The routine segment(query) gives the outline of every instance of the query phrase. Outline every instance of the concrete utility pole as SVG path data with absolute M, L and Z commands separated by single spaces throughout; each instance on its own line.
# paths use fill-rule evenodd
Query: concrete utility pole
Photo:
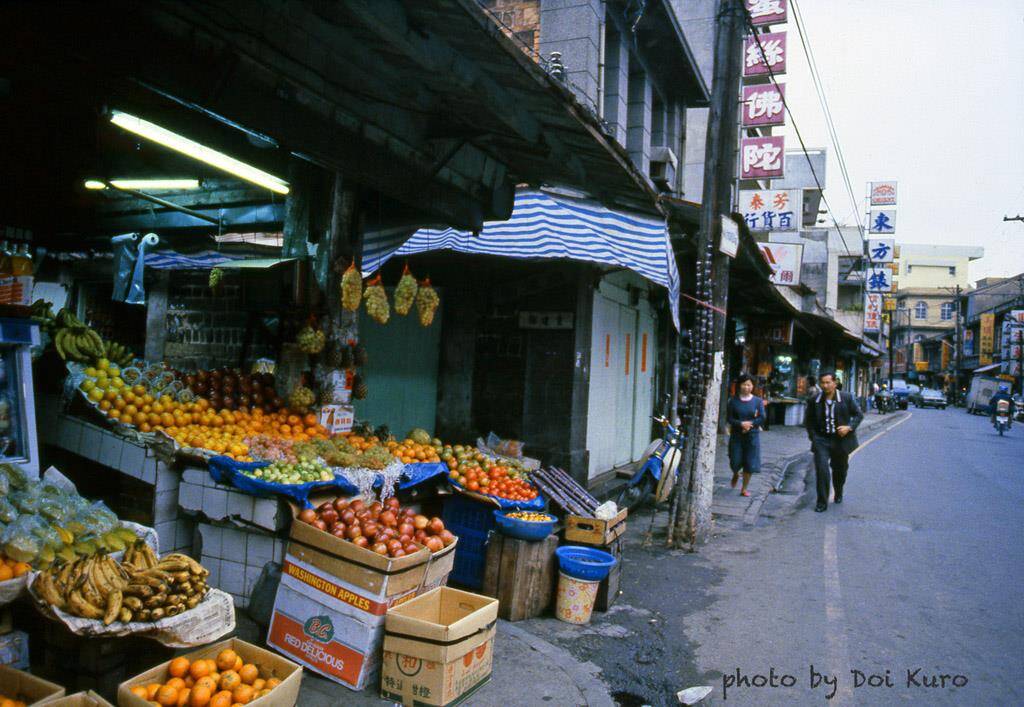
M 720 0 L 717 14 L 715 48 L 715 64 L 706 144 L 701 227 L 697 245 L 697 297 L 709 306 L 697 307 L 689 381 L 689 409 L 686 444 L 681 471 L 682 483 L 677 483 L 668 532 L 668 543 L 672 545 L 676 537 L 693 545 L 706 539 L 711 528 L 711 509 L 722 376 L 730 258 L 719 250 L 722 216 L 731 213 L 731 188 L 735 177 L 739 104 L 739 84 L 742 66 L 742 46 L 746 23 L 745 10 L 740 0 Z M 683 495 L 686 499 L 685 512 L 680 508 Z
M 951 401 L 954 407 L 958 405 L 960 388 L 959 382 L 960 378 L 961 354 L 962 345 L 961 340 L 962 333 L 961 328 L 961 285 L 956 285 L 954 314 L 955 318 L 954 349 L 953 392 L 953 400 Z

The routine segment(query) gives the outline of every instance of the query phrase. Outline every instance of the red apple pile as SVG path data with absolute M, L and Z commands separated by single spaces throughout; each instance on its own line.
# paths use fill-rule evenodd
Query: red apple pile
M 396 558 L 416 552 L 420 546 L 425 546 L 432 552 L 437 552 L 454 543 L 457 538 L 446 529 L 442 520 L 436 517 L 432 518 L 416 513 L 412 508 L 402 508 L 397 498 L 391 497 L 382 502 L 377 501 L 367 504 L 361 499 L 339 498 L 332 501 L 326 501 L 314 509 L 305 509 L 299 513 L 298 519 L 334 536 L 381 555 Z

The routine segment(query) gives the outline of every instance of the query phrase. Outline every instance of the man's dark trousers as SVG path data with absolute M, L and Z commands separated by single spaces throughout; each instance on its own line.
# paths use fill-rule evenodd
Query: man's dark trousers
M 816 472 L 817 505 L 827 505 L 829 497 L 830 483 L 834 484 L 836 497 L 842 497 L 843 488 L 846 478 L 849 465 L 849 455 L 843 448 L 842 439 L 838 434 L 832 435 L 823 435 L 815 434 L 813 439 L 812 446 Z

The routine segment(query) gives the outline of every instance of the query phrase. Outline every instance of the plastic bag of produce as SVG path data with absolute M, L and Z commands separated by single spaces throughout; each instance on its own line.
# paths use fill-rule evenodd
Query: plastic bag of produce
M 397 314 L 404 316 L 408 314 L 415 300 L 419 286 L 417 281 L 411 273 L 406 263 L 403 273 L 396 288 L 394 296 L 394 308 Z
M 29 486 L 29 479 L 25 471 L 19 466 L 15 464 L 5 463 L 0 465 L 0 475 L 4 476 L 8 485 L 11 490 L 19 490 Z
M 432 286 L 428 276 L 420 285 L 416 297 L 416 306 L 420 324 L 425 327 L 430 326 L 433 321 L 435 313 L 440 301 L 439 295 Z
M 81 508 L 73 519 L 84 528 L 81 534 L 93 535 L 102 535 L 108 532 L 118 525 L 118 517 L 101 501 L 97 501 Z
M 42 540 L 32 531 L 41 523 L 37 517 L 23 515 L 8 525 L 0 536 L 0 545 L 5 556 L 20 562 L 34 562 L 44 546 Z
M 390 316 L 390 308 L 386 292 L 383 285 L 381 276 L 379 274 L 367 284 L 364 295 L 367 313 L 376 321 L 380 324 L 386 324 Z
M 21 490 L 10 493 L 10 501 L 20 513 L 27 515 L 36 515 L 39 511 L 39 506 L 41 499 L 40 489 L 38 485 L 31 485 Z
M 346 310 L 353 311 L 358 310 L 362 297 L 362 278 L 361 273 L 355 268 L 354 261 L 344 272 L 340 286 L 341 292 L 342 305 Z
M 15 508 L 7 497 L 0 497 L 0 521 L 6 524 L 12 523 L 20 516 L 19 511 Z

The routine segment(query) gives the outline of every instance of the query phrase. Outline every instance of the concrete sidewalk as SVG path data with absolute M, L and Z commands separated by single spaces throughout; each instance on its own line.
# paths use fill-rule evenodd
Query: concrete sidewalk
M 740 496 L 741 478 L 735 489 L 730 486 L 732 474 L 729 468 L 728 451 L 728 435 L 719 435 L 718 446 L 716 453 L 715 480 L 712 508 L 713 515 L 719 519 L 748 524 L 756 522 L 768 497 L 783 485 L 788 470 L 801 461 L 809 463 L 811 459 L 810 448 L 805 429 L 801 426 L 780 426 L 776 425 L 761 433 L 762 472 L 752 476 L 748 489 L 750 497 Z M 861 443 L 865 442 L 873 432 L 885 425 L 903 419 L 907 413 L 897 413 L 881 415 L 873 410 L 865 414 L 865 418 L 858 430 L 858 436 Z

